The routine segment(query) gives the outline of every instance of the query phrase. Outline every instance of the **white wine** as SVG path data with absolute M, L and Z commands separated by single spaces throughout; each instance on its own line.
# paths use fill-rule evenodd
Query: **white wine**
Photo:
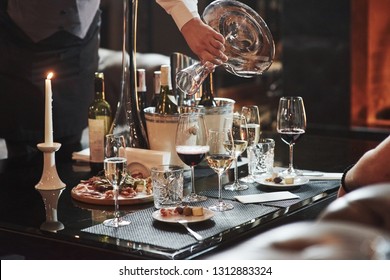
M 160 80 L 161 86 L 160 91 L 160 95 L 156 108 L 156 113 L 163 114 L 175 114 L 179 113 L 176 98 L 173 94 L 173 93 L 170 80 L 170 66 L 168 65 L 162 65 L 161 68 L 161 76 Z
M 251 145 L 256 144 L 259 142 L 260 138 L 260 125 L 258 124 L 252 123 L 246 125 L 247 130 L 243 130 L 248 132 L 248 133 L 247 137 L 244 137 L 244 139 L 248 139 L 248 144 Z
M 157 107 L 157 104 L 160 97 L 161 83 L 161 71 L 154 71 L 153 81 L 154 85 L 154 89 L 153 95 L 150 106 L 153 107 Z
M 105 178 L 114 186 L 118 186 L 122 184 L 126 176 L 127 170 L 127 162 L 126 158 L 118 157 L 113 157 L 109 158 L 105 158 L 104 162 Z
M 90 106 L 88 112 L 89 141 L 90 155 L 90 165 L 93 172 L 97 172 L 103 169 L 104 154 L 105 140 L 105 136 L 109 131 L 111 124 L 112 120 L 111 115 L 111 109 L 109 103 L 105 100 L 104 83 L 104 77 L 103 73 L 95 73 L 95 97 L 93 102 Z
M 235 156 L 237 157 L 241 155 L 245 150 L 247 148 L 247 144 L 248 142 L 244 140 L 234 140 L 234 146 Z M 232 149 L 232 144 L 229 142 L 225 142 L 224 145 L 225 149 L 229 151 L 233 150 Z
M 220 155 L 210 155 L 206 157 L 207 162 L 210 168 L 212 168 L 216 173 L 221 174 L 228 169 L 231 165 L 234 159 L 233 157 L 229 155 L 222 154 Z

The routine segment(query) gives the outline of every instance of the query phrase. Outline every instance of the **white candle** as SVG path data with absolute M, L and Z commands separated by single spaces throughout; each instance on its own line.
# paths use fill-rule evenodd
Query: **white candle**
M 53 133 L 52 114 L 52 95 L 51 78 L 53 77 L 53 73 L 51 72 L 47 75 L 47 79 L 45 81 L 45 144 L 52 145 L 53 143 Z

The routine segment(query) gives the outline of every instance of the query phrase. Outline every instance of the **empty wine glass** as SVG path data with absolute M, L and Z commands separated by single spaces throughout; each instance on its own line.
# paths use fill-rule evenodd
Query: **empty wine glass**
M 280 98 L 278 109 L 277 118 L 277 132 L 280 134 L 282 141 L 289 145 L 289 165 L 287 169 L 281 173 L 294 177 L 299 175 L 297 171 L 293 168 L 293 147 L 301 135 L 305 134 L 306 126 L 306 115 L 305 110 L 304 103 L 302 98 L 297 96 L 292 96 L 288 97 L 284 97 Z
M 237 76 L 249 78 L 258 75 L 260 75 L 270 67 L 273 61 L 275 52 L 274 42 L 270 31 L 267 25 L 261 17 L 250 7 L 240 2 L 233 0 L 217 0 L 209 4 L 205 9 L 202 16 L 204 22 L 224 36 L 225 40 L 225 54 L 228 58 L 227 62 L 222 64 L 227 71 Z M 176 84 L 181 90 L 189 95 L 195 94 L 209 73 L 213 71 L 217 66 L 209 62 L 202 64 L 199 62 L 188 67 L 177 73 L 176 78 Z
M 118 199 L 121 186 L 125 179 L 127 174 L 127 160 L 125 156 L 125 148 L 126 146 L 124 137 L 121 135 L 108 134 L 106 137 L 105 155 L 104 164 L 104 170 L 106 178 L 112 186 L 114 195 L 114 218 L 103 221 L 103 225 L 111 227 L 116 227 L 125 226 L 131 223 L 120 218 L 119 203 Z
M 248 144 L 247 148 L 248 160 L 248 173 L 249 175 L 243 178 L 240 178 L 240 180 L 246 183 L 253 183 L 256 181 L 252 175 L 251 155 L 250 151 L 252 147 L 258 143 L 260 138 L 260 118 L 259 109 L 257 105 L 249 105 L 247 106 L 243 106 L 241 110 L 241 114 L 246 118 L 248 133 Z
M 209 151 L 207 152 L 206 159 L 209 166 L 217 173 L 218 177 L 218 204 L 209 207 L 210 211 L 211 210 L 220 212 L 233 209 L 235 207 L 230 203 L 226 203 L 222 198 L 222 176 L 225 171 L 230 167 L 233 161 L 234 157 L 234 143 L 231 131 L 230 129 L 214 130 L 210 129 L 208 136 L 208 141 Z
M 224 190 L 237 191 L 248 189 L 248 185 L 243 184 L 239 182 L 238 177 L 238 157 L 246 150 L 248 142 L 248 130 L 247 126 L 246 119 L 243 115 L 239 114 L 234 114 L 232 118 L 225 118 L 224 127 L 232 129 L 232 135 L 234 143 L 234 164 L 235 162 L 234 171 L 234 183 L 224 186 Z
M 191 177 L 192 193 L 183 198 L 183 202 L 192 202 L 203 201 L 208 198 L 205 196 L 198 195 L 195 190 L 194 169 L 204 158 L 209 148 L 207 145 L 207 132 L 203 113 L 185 113 L 180 115 L 176 135 L 176 151 L 180 159 L 191 168 Z

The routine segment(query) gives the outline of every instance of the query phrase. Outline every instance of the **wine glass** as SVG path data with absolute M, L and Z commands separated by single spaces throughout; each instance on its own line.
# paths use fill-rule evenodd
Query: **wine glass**
M 246 150 L 248 142 L 248 130 L 247 126 L 246 119 L 243 115 L 239 114 L 233 114 L 233 118 L 225 118 L 224 127 L 232 129 L 232 135 L 234 143 L 234 160 L 235 164 L 234 169 L 234 183 L 227 185 L 223 189 L 233 191 L 238 191 L 248 189 L 248 186 L 239 182 L 238 177 L 238 157 Z M 231 125 L 231 127 L 228 126 Z
M 252 147 L 258 143 L 260 138 L 260 118 L 259 109 L 257 105 L 249 105 L 247 106 L 243 106 L 241 110 L 241 114 L 246 118 L 248 133 L 248 145 L 247 149 L 248 153 L 248 173 L 249 175 L 245 177 L 240 179 L 242 181 L 246 183 L 253 183 L 256 181 L 252 175 L 252 166 L 250 157 L 251 155 L 250 151 Z
M 203 113 L 184 113 L 180 115 L 176 135 L 176 151 L 180 159 L 191 168 L 191 175 L 192 193 L 183 198 L 183 202 L 195 202 L 207 200 L 207 197 L 196 194 L 195 188 L 194 171 L 195 166 L 199 164 L 204 158 L 209 148 L 207 145 L 207 132 Z
M 103 225 L 111 227 L 116 227 L 125 226 L 131 223 L 120 218 L 119 205 L 118 198 L 121 184 L 123 183 L 126 177 L 127 173 L 127 160 L 125 156 L 125 148 L 126 146 L 124 136 L 120 135 L 108 134 L 106 137 L 105 155 L 104 164 L 104 168 L 105 176 L 108 181 L 112 185 L 114 194 L 114 218 L 103 221 Z
M 299 175 L 293 166 L 293 147 L 302 134 L 304 134 L 306 129 L 306 115 L 305 110 L 304 103 L 302 98 L 297 96 L 292 96 L 288 97 L 281 97 L 279 103 L 277 117 L 277 132 L 280 134 L 282 141 L 289 145 L 289 165 L 287 169 L 281 173 L 294 177 Z
M 216 0 L 209 4 L 205 9 L 202 16 L 204 22 L 224 36 L 225 40 L 225 54 L 228 58 L 228 61 L 222 64 L 227 71 L 237 76 L 249 78 L 258 75 L 260 75 L 270 67 L 273 61 L 275 53 L 275 47 L 272 35 L 267 25 L 261 17 L 250 7 L 240 2 L 233 0 Z M 209 62 L 202 64 L 198 62 L 178 72 L 176 76 L 176 83 L 178 87 L 189 95 L 195 94 L 209 73 L 213 71 L 217 66 Z
M 206 159 L 209 166 L 217 173 L 218 177 L 218 184 L 219 190 L 218 199 L 218 203 L 208 208 L 211 210 L 220 212 L 233 209 L 234 207 L 232 204 L 224 202 L 222 198 L 222 176 L 225 171 L 230 167 L 234 159 L 234 141 L 232 136 L 231 129 L 224 128 L 220 130 L 209 130 L 208 141 L 209 151 L 207 152 Z

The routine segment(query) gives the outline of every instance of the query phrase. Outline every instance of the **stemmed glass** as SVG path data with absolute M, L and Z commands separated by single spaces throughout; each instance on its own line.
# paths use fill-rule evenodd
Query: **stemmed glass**
M 280 98 L 278 109 L 277 118 L 277 132 L 280 134 L 282 141 L 289 145 L 289 168 L 282 172 L 283 174 L 288 175 L 292 177 L 296 177 L 300 174 L 296 171 L 293 166 L 293 147 L 302 134 L 304 134 L 306 129 L 306 115 L 305 110 L 304 103 L 302 98 L 297 96 L 292 96 L 288 97 L 284 97 Z
M 225 118 L 224 127 L 232 129 L 232 135 L 234 143 L 234 160 L 235 164 L 234 169 L 234 183 L 227 185 L 223 189 L 233 191 L 238 191 L 248 189 L 248 186 L 239 182 L 238 177 L 238 157 L 246 150 L 248 143 L 248 130 L 247 126 L 246 119 L 243 115 L 239 114 L 233 114 L 233 118 Z M 231 127 L 228 126 L 231 125 Z
M 207 152 L 206 159 L 208 164 L 218 175 L 218 188 L 219 186 L 218 203 L 208 208 L 211 210 L 220 212 L 233 209 L 234 207 L 232 204 L 224 202 L 222 198 L 222 176 L 225 171 L 230 167 L 233 161 L 234 157 L 234 142 L 231 131 L 230 129 L 225 129 L 220 130 L 209 130 L 208 141 L 209 151 Z
M 180 159 L 191 168 L 191 175 L 192 193 L 183 198 L 183 202 L 195 202 L 207 200 L 207 197 L 196 194 L 195 188 L 194 171 L 195 166 L 199 164 L 204 158 L 209 148 L 207 145 L 207 132 L 203 113 L 184 113 L 180 115 L 176 135 L 176 151 Z
M 131 223 L 120 218 L 118 195 L 119 197 L 120 187 L 126 178 L 127 172 L 127 160 L 125 156 L 125 148 L 126 146 L 124 136 L 120 135 L 108 134 L 106 137 L 105 155 L 104 164 L 104 170 L 106 178 L 113 187 L 115 208 L 114 209 L 114 219 L 104 220 L 103 225 L 111 227 L 116 227 L 125 226 Z
M 241 110 L 241 114 L 246 118 L 248 133 L 248 145 L 247 149 L 248 153 L 248 161 L 249 159 L 248 167 L 248 171 L 249 175 L 245 177 L 240 179 L 242 181 L 246 183 L 252 183 L 256 181 L 252 175 L 252 169 L 249 150 L 259 142 L 261 132 L 260 129 L 260 118 L 259 109 L 257 105 L 249 105 L 247 106 L 243 106 Z
M 274 59 L 275 49 L 274 43 L 271 32 L 262 18 L 250 7 L 240 2 L 233 0 L 216 0 L 209 4 L 204 11 L 202 17 L 206 24 L 223 35 L 225 39 L 225 54 L 228 58 L 227 62 L 223 63 L 223 67 L 229 72 L 237 76 L 249 78 L 258 75 L 260 75 L 270 67 Z M 202 65 L 200 62 L 188 67 L 177 73 L 176 78 L 176 84 L 181 90 L 189 95 L 195 94 L 204 80 L 217 66 L 209 62 Z

